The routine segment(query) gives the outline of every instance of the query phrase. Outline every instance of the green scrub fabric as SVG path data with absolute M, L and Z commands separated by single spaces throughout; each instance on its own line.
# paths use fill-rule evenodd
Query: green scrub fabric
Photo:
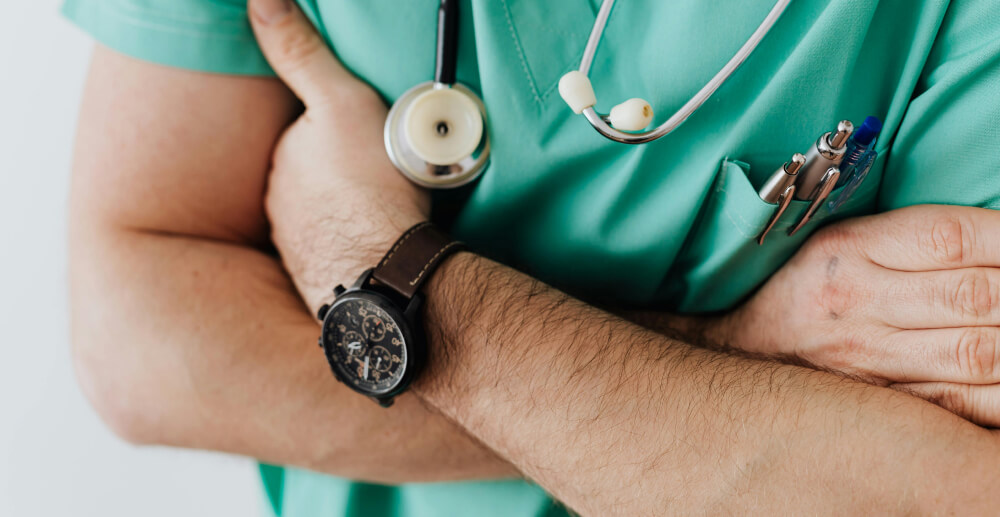
M 647 145 L 627 146 L 606 140 L 566 107 L 556 91 L 559 76 L 577 67 L 600 1 L 596 0 L 467 0 L 463 3 L 458 79 L 483 95 L 493 147 L 490 167 L 471 190 L 439 197 L 442 202 L 463 201 L 449 221 L 455 234 L 476 249 L 558 287 L 591 300 L 694 312 L 724 310 L 739 303 L 790 257 L 814 229 L 841 218 L 925 202 L 1000 207 L 1000 2 L 985 0 L 795 0 L 756 51 L 717 93 L 673 134 Z M 591 72 L 601 112 L 630 97 L 644 97 L 659 111 L 658 122 L 689 99 L 740 47 L 772 7 L 772 0 L 620 0 L 614 9 Z M 246 20 L 245 0 L 66 0 L 64 13 L 105 45 L 134 56 L 167 65 L 228 74 L 269 74 Z M 284 516 L 551 516 L 567 514 L 538 487 L 519 481 L 416 484 L 392 487 L 358 483 L 292 468 L 261 466 L 269 512 Z M 414 84 L 432 79 L 437 0 L 298 0 L 345 64 L 391 102 Z M 858 124 L 869 114 L 886 121 L 877 145 L 880 155 L 863 185 L 837 214 L 822 209 L 804 231 L 791 238 L 785 234 L 807 203 L 796 200 L 762 247 L 753 241 L 773 211 L 755 191 L 793 152 L 802 152 L 844 117 Z

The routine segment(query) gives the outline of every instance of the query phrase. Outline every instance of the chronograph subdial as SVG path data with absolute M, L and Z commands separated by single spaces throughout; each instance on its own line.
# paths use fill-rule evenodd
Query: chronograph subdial
M 397 321 L 403 320 L 404 316 L 395 312 L 393 308 L 375 295 L 344 295 L 328 310 L 324 324 L 324 345 L 328 360 L 338 379 L 353 389 L 367 395 L 376 397 L 393 393 L 408 382 L 406 377 L 409 356 L 407 346 L 408 337 Z
M 393 359 L 392 354 L 384 347 L 380 346 L 376 346 L 371 349 L 369 356 L 371 359 L 373 369 L 381 373 L 386 373 L 393 367 Z
M 378 342 L 385 338 L 387 330 L 386 324 L 383 319 L 375 315 L 367 315 L 364 319 L 361 326 L 363 331 L 371 342 Z
M 367 340 L 359 333 L 355 331 L 348 331 L 343 336 L 341 343 L 343 347 L 344 347 L 349 358 L 357 360 L 365 355 L 368 349 Z

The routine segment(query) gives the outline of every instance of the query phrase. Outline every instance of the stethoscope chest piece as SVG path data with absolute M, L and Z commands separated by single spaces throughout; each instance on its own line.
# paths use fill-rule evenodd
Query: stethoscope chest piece
M 430 81 L 412 87 L 394 103 L 388 115 L 384 131 L 385 144 L 389 157 L 400 172 L 413 182 L 428 188 L 455 188 L 471 182 L 483 172 L 488 161 L 490 145 L 486 125 L 486 112 L 484 104 L 472 91 L 458 83 L 446 84 Z

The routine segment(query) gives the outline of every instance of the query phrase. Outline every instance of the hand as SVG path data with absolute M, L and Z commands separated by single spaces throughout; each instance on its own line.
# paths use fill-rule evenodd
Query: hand
M 305 111 L 287 130 L 275 148 L 266 202 L 273 238 L 287 269 L 309 306 L 315 311 L 337 283 L 350 284 L 365 269 L 374 266 L 391 245 L 407 228 L 429 218 L 429 196 L 397 173 L 383 148 L 382 131 L 387 112 L 383 99 L 344 68 L 299 9 L 288 0 L 250 0 L 251 19 L 259 44 L 276 72 L 305 105 Z
M 736 311 L 708 322 L 707 338 L 755 353 L 796 357 L 818 366 L 840 371 L 917 394 L 980 424 L 1000 427 L 1000 316 L 1000 212 L 980 208 L 925 205 L 847 221 L 822 229 L 758 292 Z

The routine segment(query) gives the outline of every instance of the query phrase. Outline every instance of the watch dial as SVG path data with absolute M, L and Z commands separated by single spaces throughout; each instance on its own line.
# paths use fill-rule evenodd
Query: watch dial
M 376 394 L 387 393 L 397 386 L 402 379 L 407 362 L 405 339 L 400 329 L 388 312 L 372 301 L 364 298 L 350 298 L 334 305 L 325 321 L 324 330 L 324 341 L 331 366 L 337 369 L 343 379 L 364 391 Z

